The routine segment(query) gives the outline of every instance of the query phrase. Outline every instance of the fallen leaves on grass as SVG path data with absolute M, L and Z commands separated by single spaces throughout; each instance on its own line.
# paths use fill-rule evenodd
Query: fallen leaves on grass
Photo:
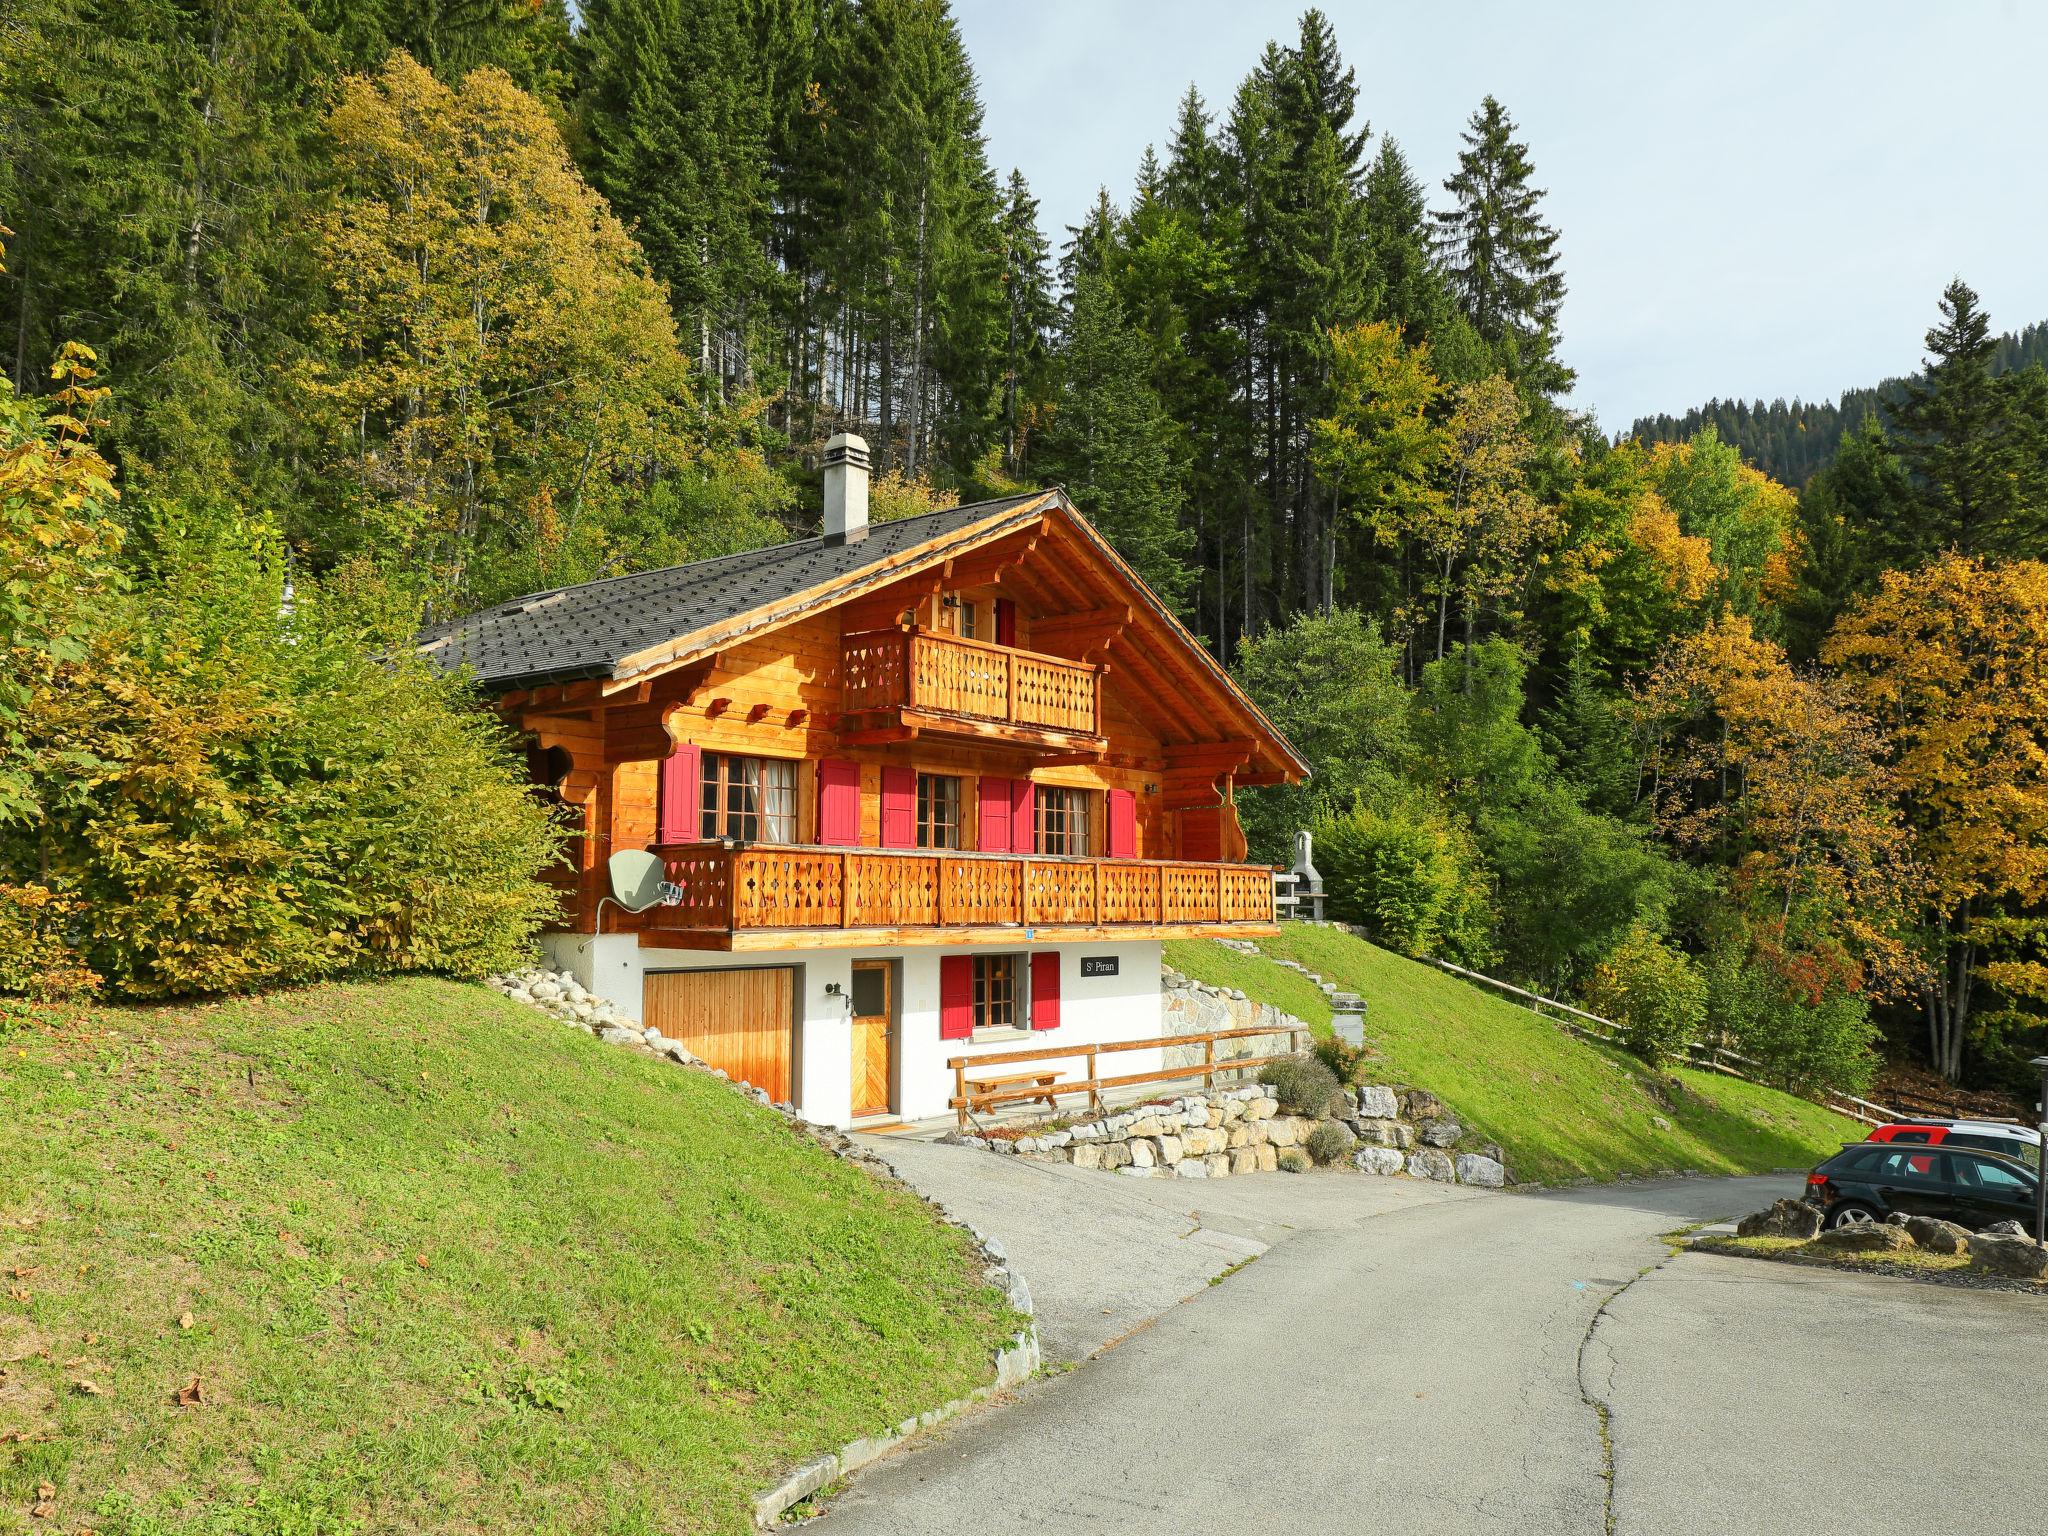
M 186 1385 L 178 1389 L 174 1395 L 174 1400 L 177 1405 L 182 1407 L 203 1405 L 205 1401 L 202 1378 L 195 1373 Z
M 429 1260 L 426 1254 L 420 1253 L 415 1256 L 415 1262 L 420 1269 L 425 1270 L 429 1268 Z
M 189 1330 L 193 1327 L 195 1322 L 194 1315 L 189 1311 L 185 1311 L 177 1318 L 177 1325 L 180 1330 Z
M 27 1304 L 32 1298 L 32 1293 L 25 1287 L 12 1287 L 9 1291 L 10 1298 L 17 1302 Z
M 30 1513 L 34 1518 L 45 1519 L 54 1516 L 56 1488 L 51 1483 L 43 1482 L 37 1486 L 37 1501 L 32 1507 Z
M 15 1267 L 10 1272 L 13 1278 L 19 1280 L 25 1279 L 40 1271 L 41 1266 L 29 1266 L 25 1267 Z
M 82 1395 L 93 1396 L 104 1396 L 104 1390 L 91 1377 L 78 1377 L 72 1384 L 75 1390 Z

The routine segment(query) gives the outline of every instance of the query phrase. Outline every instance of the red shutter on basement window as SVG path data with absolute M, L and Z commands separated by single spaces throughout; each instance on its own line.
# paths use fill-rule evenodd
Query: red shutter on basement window
M 658 785 L 657 842 L 665 844 L 699 840 L 699 793 L 701 773 L 701 751 L 692 744 L 678 747 L 662 760 Z
M 1011 837 L 1010 852 L 1028 855 L 1035 851 L 1034 787 L 1029 780 L 1013 780 L 1011 785 L 1010 833 Z
M 985 852 L 1008 852 L 1010 847 L 1010 780 L 1002 778 L 983 777 L 978 780 L 978 821 L 977 850 Z
M 1135 793 L 1124 790 L 1110 790 L 1108 797 L 1108 857 L 1120 859 L 1135 858 L 1136 830 Z
M 851 846 L 859 843 L 859 770 L 855 763 L 839 760 L 824 760 L 818 766 L 819 800 L 818 840 L 824 845 Z
M 995 642 L 1000 645 L 1014 647 L 1016 643 L 1016 606 L 1013 600 L 998 598 L 994 602 L 995 616 Z
M 950 955 L 940 957 L 940 1039 L 945 1040 L 968 1039 L 972 1033 L 973 995 L 973 958 L 965 955 Z
M 1037 952 L 1030 955 L 1030 1027 L 1035 1030 L 1055 1029 L 1060 1026 L 1061 976 L 1060 955 L 1056 952 Z
M 916 847 L 915 813 L 917 778 L 914 768 L 886 765 L 881 772 L 880 846 L 892 849 L 906 849 Z

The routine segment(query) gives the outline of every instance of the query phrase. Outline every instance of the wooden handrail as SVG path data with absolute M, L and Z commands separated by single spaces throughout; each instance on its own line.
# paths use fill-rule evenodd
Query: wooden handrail
M 849 633 L 843 636 L 842 645 L 892 635 L 901 634 L 916 638 L 936 639 L 945 643 L 1021 659 L 1068 667 L 1081 671 L 1093 673 L 1103 670 L 1098 664 L 962 636 L 922 625 L 904 626 L 899 625 Z
M 1202 1076 L 1212 1088 L 1218 1070 L 1233 1071 L 1262 1066 L 1283 1058 L 1274 1055 L 1217 1060 L 1214 1048 L 1218 1040 L 1288 1035 L 1291 1047 L 1299 1051 L 1301 1037 L 1309 1033 L 1306 1024 L 1291 1027 L 1245 1028 L 1124 1041 L 1108 1041 L 951 1057 L 947 1063 L 955 1078 L 955 1093 L 948 1105 L 955 1108 L 959 1129 L 967 1130 L 970 1109 L 986 1109 L 1000 1103 L 1086 1092 L 1093 1107 L 1101 1108 L 1101 1090 Z M 1086 1058 L 1087 1077 L 1067 1082 L 1021 1085 L 969 1094 L 966 1085 L 966 1070 L 1071 1057 Z M 1103 1077 L 1096 1072 L 1096 1058 L 1102 1054 L 1195 1045 L 1204 1046 L 1203 1061 L 1146 1072 Z
M 937 848 L 899 849 L 856 845 L 753 842 L 714 839 L 646 844 L 647 850 L 663 858 L 722 849 L 733 852 L 780 851 L 875 857 L 970 859 L 1038 863 L 1106 864 L 1120 868 L 1137 867 L 1237 870 L 1276 870 L 1278 866 L 1249 862 L 1205 861 L 1181 859 L 1114 858 L 1101 854 L 1047 854 Z

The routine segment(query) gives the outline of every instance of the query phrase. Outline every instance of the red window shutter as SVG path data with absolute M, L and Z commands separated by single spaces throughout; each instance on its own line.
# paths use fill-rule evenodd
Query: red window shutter
M 965 955 L 949 955 L 940 957 L 940 1039 L 945 1040 L 968 1039 L 972 1033 L 973 997 L 973 958 Z
M 1003 778 L 982 777 L 978 782 L 978 823 L 977 850 L 987 852 L 1010 852 L 1010 827 L 1011 781 Z
M 1025 854 L 1035 852 L 1035 820 L 1034 787 L 1028 779 L 1011 781 L 1011 852 Z
M 916 847 L 915 813 L 917 778 L 914 768 L 885 765 L 881 773 L 880 845 L 885 848 L 905 849 Z
M 658 789 L 657 842 L 665 844 L 700 840 L 700 814 L 701 750 L 695 745 L 677 746 L 661 763 Z
M 1030 1027 L 1035 1030 L 1055 1029 L 1060 1026 L 1061 976 L 1060 955 L 1056 952 L 1036 952 L 1030 956 Z
M 1125 790 L 1110 790 L 1108 797 L 1108 857 L 1128 860 L 1136 857 L 1136 822 L 1135 793 Z
M 1000 645 L 1014 647 L 1016 643 L 1016 606 L 1013 600 L 998 598 L 994 602 L 995 618 L 995 642 Z
M 859 843 L 859 771 L 856 763 L 840 760 L 823 760 L 818 767 L 819 799 L 818 838 L 823 845 L 852 846 Z

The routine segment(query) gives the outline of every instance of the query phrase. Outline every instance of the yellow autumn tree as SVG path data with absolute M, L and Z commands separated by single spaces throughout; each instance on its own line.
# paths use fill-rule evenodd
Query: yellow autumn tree
M 1732 891 L 1754 927 L 1752 942 L 1786 987 L 1815 998 L 1831 989 L 1889 995 L 1913 983 L 1919 971 L 1907 939 L 1919 874 L 1880 732 L 1835 677 L 1794 671 L 1778 644 L 1755 635 L 1748 618 L 1726 613 L 1672 646 L 1638 694 L 1638 716 L 1648 742 L 1654 807 L 1660 829 L 1682 847 L 1716 856 L 1730 867 Z
M 295 378 L 326 449 L 334 517 L 317 526 L 329 545 L 338 521 L 358 547 L 430 566 L 440 585 L 483 600 L 530 582 L 578 579 L 610 555 L 616 517 L 642 517 L 673 482 L 683 511 L 707 476 L 729 481 L 735 501 L 772 500 L 771 482 L 756 453 L 729 439 L 732 420 L 696 398 L 665 297 L 626 230 L 579 174 L 548 111 L 496 68 L 478 69 L 451 87 L 398 51 L 376 76 L 345 79 L 327 119 L 339 188 L 313 235 L 327 297 L 315 320 L 325 347 Z M 634 526 L 629 541 L 661 552 L 661 529 Z
M 1916 571 L 1886 573 L 1878 591 L 1847 609 L 1824 646 L 1823 656 L 1883 730 L 1918 857 L 1928 876 L 1922 912 L 1932 972 L 1923 990 L 1934 1067 L 1953 1079 L 1961 1072 L 1973 1017 L 1973 989 L 1981 974 L 1985 925 L 2012 911 L 2048 901 L 2048 609 L 2048 564 L 2028 560 L 1999 565 L 1949 554 Z

